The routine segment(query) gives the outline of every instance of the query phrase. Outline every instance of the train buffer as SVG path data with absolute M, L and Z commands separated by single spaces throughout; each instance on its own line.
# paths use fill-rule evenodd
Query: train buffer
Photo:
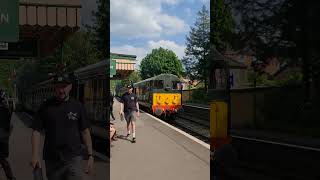
M 120 106 L 119 102 L 115 100 L 114 107 L 114 113 L 116 120 L 112 121 L 115 125 L 119 136 L 118 140 L 111 143 L 110 175 L 110 179 L 125 180 L 129 179 L 134 180 L 161 180 L 165 179 L 184 180 L 205 180 L 210 179 L 210 146 L 177 129 L 146 113 L 141 112 L 140 117 L 137 121 L 136 143 L 131 143 L 132 135 L 128 138 L 125 137 L 127 133 L 126 128 L 126 122 L 120 120 L 119 110 Z
M 33 179 L 32 174 L 32 169 L 29 164 L 31 159 L 31 129 L 29 128 L 31 120 L 26 114 L 16 114 L 14 113 L 11 120 L 13 124 L 13 131 L 11 135 L 9 145 L 10 143 L 10 153 L 8 158 L 13 170 L 13 172 L 17 179 L 22 179 L 29 180 Z M 96 156 L 95 158 L 94 171 L 92 175 L 85 175 L 84 180 L 94 180 L 107 179 L 108 175 L 106 169 L 110 168 L 109 167 L 109 163 L 107 161 L 103 160 Z M 43 169 L 45 169 L 45 164 L 46 163 L 42 162 Z M 43 140 L 41 146 L 43 148 Z M 45 176 L 45 170 L 44 173 Z

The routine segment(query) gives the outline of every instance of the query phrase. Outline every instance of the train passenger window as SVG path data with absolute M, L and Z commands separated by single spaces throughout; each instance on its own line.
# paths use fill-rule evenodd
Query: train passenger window
M 179 81 L 172 81 L 172 89 L 179 89 Z
M 163 89 L 164 87 L 164 85 L 163 80 L 154 80 L 154 88 L 157 89 Z

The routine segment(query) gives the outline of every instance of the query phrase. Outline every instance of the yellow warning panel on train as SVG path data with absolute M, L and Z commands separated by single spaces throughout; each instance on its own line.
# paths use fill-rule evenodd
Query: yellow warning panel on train
M 153 105 L 169 105 L 167 106 L 181 105 L 181 94 L 179 93 L 154 93 L 153 96 Z
M 225 102 L 220 102 L 214 101 L 216 102 L 212 102 L 210 108 L 210 128 L 211 138 L 227 138 L 228 123 L 227 103 Z

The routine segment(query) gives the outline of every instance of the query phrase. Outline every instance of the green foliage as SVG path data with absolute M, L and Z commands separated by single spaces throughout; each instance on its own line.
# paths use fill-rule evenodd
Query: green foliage
M 205 88 L 200 88 L 202 89 L 193 89 L 192 91 L 192 95 L 190 101 L 189 99 L 189 103 L 205 104 L 208 104 L 209 100 L 209 99 L 208 95 L 204 89 Z
M 182 60 L 186 70 L 186 72 L 191 80 L 202 80 L 206 81 L 208 77 L 208 59 L 210 47 L 210 21 L 209 12 L 204 5 L 201 10 L 198 12 L 198 16 L 195 23 L 194 27 L 192 27 L 186 40 L 186 45 L 185 56 Z
M 213 1 L 211 4 L 211 33 L 211 42 L 214 46 L 219 52 L 224 52 L 229 45 L 230 47 L 230 44 L 232 40 L 232 36 L 234 32 L 235 28 L 235 22 L 232 15 L 230 7 L 224 2 L 226 0 L 215 0 L 215 4 Z
M 79 31 L 74 34 L 67 39 L 64 44 L 63 49 L 63 61 L 66 65 L 68 71 L 71 71 L 97 62 L 102 59 L 100 59 L 100 53 L 90 41 L 92 34 L 83 31 Z M 59 48 L 55 55 L 56 60 L 58 60 L 61 53 L 60 49 Z
M 131 73 L 126 79 L 122 80 L 121 81 L 120 83 L 121 87 L 124 87 L 130 84 L 131 82 L 134 83 L 138 82 L 142 80 L 141 77 L 141 75 L 139 71 L 135 71 Z
M 267 74 L 261 73 L 263 74 L 261 74 L 257 72 L 252 72 L 254 71 L 248 73 L 248 80 L 251 85 L 254 86 L 254 82 L 256 79 L 256 85 L 259 86 L 267 85 L 271 82 L 268 81 L 268 77 Z
M 303 74 L 300 72 L 292 72 L 288 74 L 287 75 L 284 79 L 277 81 L 276 82 L 277 85 L 280 86 L 295 86 L 302 85 L 303 81 Z
M 146 56 L 142 61 L 140 66 L 141 70 L 141 77 L 142 79 L 146 79 L 164 73 L 168 73 L 173 74 L 178 76 L 182 76 L 181 75 L 183 71 L 182 64 L 181 62 L 173 51 L 167 49 L 163 49 L 161 47 L 157 49 L 153 49 L 151 53 Z
M 46 70 L 40 68 L 42 67 L 40 62 L 29 61 L 25 61 L 23 64 L 23 66 L 19 68 L 18 72 L 17 81 L 17 86 L 21 91 L 25 91 L 29 90 L 32 86 L 34 84 L 38 82 L 40 82 L 47 79 L 48 77 Z
M 93 35 L 87 32 L 79 31 L 71 36 L 64 42 L 62 52 L 61 47 L 57 47 L 55 51 L 52 56 L 45 57 L 31 61 L 26 61 L 17 73 L 19 74 L 17 79 L 18 83 L 18 88 L 22 90 L 27 90 L 33 85 L 37 83 L 45 80 L 49 78 L 48 73 L 57 73 L 57 66 L 63 64 L 66 66 L 66 71 L 69 72 L 88 65 L 98 62 L 100 56 L 94 45 L 92 45 L 90 40 Z
M 106 0 L 97 0 L 97 7 L 98 5 L 97 11 L 92 13 L 94 18 L 94 24 L 92 27 L 88 26 L 87 27 L 92 34 L 94 35 L 91 40 L 92 42 L 101 53 L 102 57 L 100 58 L 107 58 L 107 57 L 109 53 L 109 47 L 110 38 L 109 29 L 110 29 L 108 21 L 109 15 L 110 14 L 109 10 L 109 6 L 110 2 Z
M 6 90 L 9 95 L 12 95 L 13 89 L 13 84 L 16 82 L 13 75 L 14 73 L 14 69 L 15 69 L 17 73 L 20 66 L 21 67 L 22 64 L 20 60 L 9 60 L 1 59 L 0 62 L 0 88 Z
M 37 60 L 36 68 L 35 70 L 40 74 L 44 74 L 48 75 L 48 73 L 55 73 L 57 70 L 57 66 L 63 64 L 66 66 L 66 71 L 72 71 L 85 66 L 95 63 L 99 61 L 101 56 L 99 52 L 91 42 L 90 40 L 93 35 L 88 32 L 80 31 L 75 33 L 65 40 L 63 44 L 63 48 L 61 51 L 61 47 L 57 47 L 52 55 Z

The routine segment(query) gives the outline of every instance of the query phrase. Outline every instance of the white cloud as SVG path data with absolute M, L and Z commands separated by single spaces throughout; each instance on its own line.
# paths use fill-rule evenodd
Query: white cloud
M 181 19 L 175 16 L 169 15 L 163 12 L 161 8 L 162 4 L 166 4 L 173 5 L 177 4 L 181 0 L 111 0 L 111 6 L 110 10 L 111 18 L 111 28 L 110 30 L 113 36 L 125 36 L 130 38 L 151 37 L 158 37 L 164 34 L 168 34 L 172 35 L 188 31 L 188 25 Z
M 176 44 L 175 42 L 167 40 L 161 40 L 159 41 L 149 41 L 146 47 L 136 47 L 129 45 L 116 46 L 114 47 L 111 46 L 111 52 L 116 53 L 128 54 L 137 56 L 137 62 L 136 66 L 137 68 L 140 64 L 142 59 L 149 53 L 151 53 L 152 49 L 158 48 L 160 47 L 171 50 L 177 55 L 180 60 L 184 55 L 184 51 L 186 47 L 183 45 Z
M 179 59 L 182 59 L 184 55 L 184 52 L 186 47 L 183 45 L 179 45 L 174 42 L 174 41 L 165 40 L 161 40 L 156 42 L 154 41 L 150 41 L 149 40 L 148 45 L 150 52 L 153 49 L 162 47 L 163 48 L 171 50 L 177 55 Z

